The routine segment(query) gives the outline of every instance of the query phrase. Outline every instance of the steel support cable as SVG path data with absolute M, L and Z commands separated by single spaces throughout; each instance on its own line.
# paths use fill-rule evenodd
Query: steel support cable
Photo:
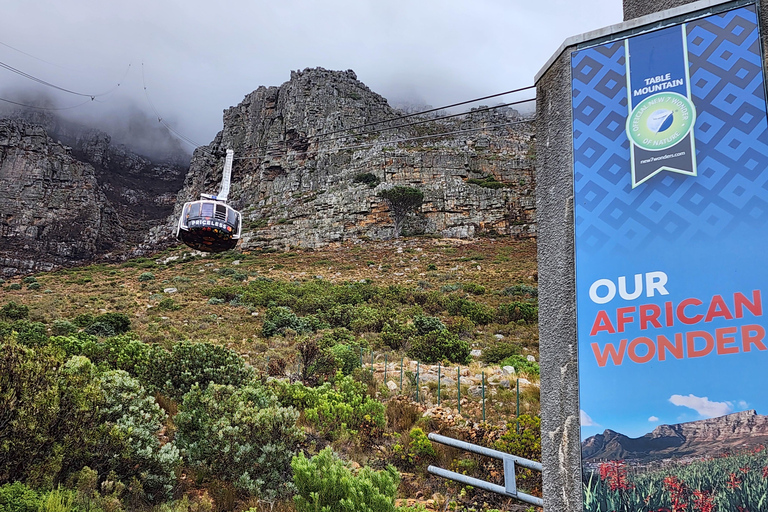
M 437 138 L 451 135 L 455 135 L 499 128 L 516 125 L 525 124 L 533 122 L 536 118 L 532 118 L 495 125 L 467 129 L 457 130 L 428 135 L 386 141 L 387 144 L 397 144 L 433 138 Z M 343 146 L 338 148 L 323 150 L 317 150 L 318 154 L 323 153 L 328 154 L 351 149 L 358 149 L 375 146 L 378 143 L 368 143 L 350 146 Z M 252 157 L 241 157 L 235 159 L 244 160 L 252 160 L 259 159 L 262 157 L 254 156 Z M 297 152 L 298 155 L 306 155 L 311 153 L 307 150 L 301 152 Z
M 71 106 L 67 107 L 43 107 L 32 105 L 30 105 L 3 98 L 0 98 L 0 102 L 1 101 L 9 103 L 27 108 L 49 111 L 57 111 L 73 109 L 87 104 L 93 100 L 87 100 L 76 105 Z
M 106 92 L 95 94 L 83 93 L 75 91 L 56 85 L 25 72 L 0 61 L 0 68 L 8 70 L 23 77 L 45 86 L 49 87 L 71 94 L 79 96 L 87 97 L 93 100 L 98 97 L 104 96 L 115 90 L 120 84 Z M 126 76 L 128 71 L 126 71 L 123 78 Z M 130 65 L 129 63 L 128 69 L 130 69 Z
M 387 127 L 365 132 L 358 135 L 370 135 L 383 132 L 389 130 L 414 126 L 421 124 L 429 123 L 462 116 L 468 116 L 480 112 L 484 112 L 515 105 L 535 101 L 535 97 L 499 105 L 470 111 L 417 121 L 391 127 Z M 263 150 L 278 149 L 286 145 L 288 141 L 280 141 L 274 143 L 256 147 L 254 150 Z M 316 143 L 346 139 L 346 137 L 335 137 L 333 138 L 317 140 Z M 255 159 L 261 157 L 253 157 L 244 156 L 240 157 L 236 157 L 235 160 Z M 522 124 L 529 121 L 521 121 Z M 498 125 L 502 127 L 507 125 Z M 455 132 L 446 132 L 450 134 Z M 355 129 L 351 127 L 349 130 Z M 521 124 L 519 123 L 511 123 L 514 124 Z M 350 134 L 352 137 L 354 134 Z
M 391 122 L 409 118 L 460 106 L 485 100 L 528 90 L 535 88 L 535 85 L 532 85 L 486 96 L 443 106 L 434 108 L 419 112 L 394 117 L 394 118 L 378 121 L 374 121 L 351 127 L 331 131 L 309 137 L 322 137 L 333 134 L 372 126 L 379 124 Z

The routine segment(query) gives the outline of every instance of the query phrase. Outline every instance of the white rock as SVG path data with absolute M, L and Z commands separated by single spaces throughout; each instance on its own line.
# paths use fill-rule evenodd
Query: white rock
M 527 361 L 532 362 L 536 362 L 536 360 L 534 356 L 530 355 L 527 356 Z
M 398 389 L 398 384 L 391 380 L 386 383 L 386 384 L 389 390 L 393 392 Z
M 515 373 L 515 368 L 512 366 L 504 366 L 502 369 L 504 375 L 511 375 Z
M 169 287 L 171 288 L 166 288 L 162 291 L 165 293 L 172 294 L 170 293 L 175 293 L 178 291 L 177 288 L 173 287 Z
M 470 351 L 470 356 L 475 357 L 479 357 L 482 355 L 482 351 L 478 349 L 474 349 Z
M 498 340 L 500 340 L 504 338 L 505 337 L 501 334 L 495 334 L 494 337 Z
M 518 381 L 520 386 L 526 386 L 531 384 L 531 382 L 524 378 L 519 378 Z
M 241 264 L 241 260 L 235 260 L 230 264 L 235 265 L 239 265 Z

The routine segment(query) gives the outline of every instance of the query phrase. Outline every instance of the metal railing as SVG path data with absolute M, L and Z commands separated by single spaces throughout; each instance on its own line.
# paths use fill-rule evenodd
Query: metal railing
M 503 461 L 504 471 L 504 486 L 499 485 L 430 465 L 427 469 L 429 473 L 464 484 L 473 486 L 485 490 L 515 498 L 537 506 L 544 507 L 542 499 L 517 490 L 515 475 L 515 465 L 538 471 L 542 471 L 541 463 L 495 450 L 476 445 L 433 433 L 429 433 L 428 437 L 431 441 L 485 456 L 495 458 Z

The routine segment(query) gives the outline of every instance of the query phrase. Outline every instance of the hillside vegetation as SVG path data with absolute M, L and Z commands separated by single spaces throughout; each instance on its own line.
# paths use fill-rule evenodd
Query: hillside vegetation
M 431 464 L 503 484 L 501 462 L 430 443 L 425 434 L 433 431 L 536 460 L 540 458 L 536 264 L 535 242 L 493 238 L 471 242 L 409 237 L 391 242 L 364 242 L 312 251 L 229 253 L 207 256 L 178 247 L 152 257 L 45 273 L 0 283 L 0 511 L 51 510 L 115 511 L 336 510 L 527 510 L 511 500 L 429 476 L 425 468 Z M 540 476 L 521 470 L 517 486 L 540 495 Z

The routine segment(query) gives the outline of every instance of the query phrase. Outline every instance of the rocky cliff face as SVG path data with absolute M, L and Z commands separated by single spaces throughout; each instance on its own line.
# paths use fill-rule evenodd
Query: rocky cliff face
M 141 242 L 150 228 L 165 220 L 171 211 L 186 170 L 179 162 L 157 164 L 126 149 L 112 144 L 108 135 L 92 130 L 79 130 L 69 125 L 56 125 L 55 118 L 39 119 L 37 124 L 16 116 L 0 120 L 0 273 L 6 275 L 27 271 L 50 270 L 56 266 L 91 261 L 106 255 L 126 252 Z
M 609 430 L 586 439 L 582 444 L 582 455 L 585 461 L 612 460 L 627 459 L 648 461 L 676 456 L 713 456 L 725 452 L 765 444 L 768 439 L 768 416 L 758 415 L 755 410 L 749 410 L 714 418 L 680 424 L 659 426 L 650 433 L 638 438 L 630 438 L 622 434 Z
M 291 80 L 278 87 L 261 87 L 224 113 L 224 128 L 210 145 L 196 150 L 182 191 L 178 195 L 176 215 L 184 202 L 198 198 L 201 192 L 215 193 L 219 187 L 226 148 L 235 150 L 230 203 L 244 214 L 243 248 L 266 247 L 316 247 L 345 240 L 365 238 L 380 239 L 392 236 L 392 223 L 385 204 L 376 194 L 385 187 L 404 184 L 424 191 L 424 205 L 407 219 L 402 232 L 464 238 L 484 234 L 527 236 L 534 233 L 534 175 L 529 146 L 532 141 L 531 127 L 512 109 L 500 109 L 447 120 L 438 120 L 407 126 L 420 118 L 392 121 L 402 114 L 388 106 L 387 101 L 360 82 L 352 71 L 336 72 L 318 68 L 291 73 Z M 169 234 L 173 216 L 164 229 L 153 232 L 154 242 Z M 375 181 L 362 182 L 361 175 L 374 174 Z M 472 178 L 487 185 L 471 184 Z

